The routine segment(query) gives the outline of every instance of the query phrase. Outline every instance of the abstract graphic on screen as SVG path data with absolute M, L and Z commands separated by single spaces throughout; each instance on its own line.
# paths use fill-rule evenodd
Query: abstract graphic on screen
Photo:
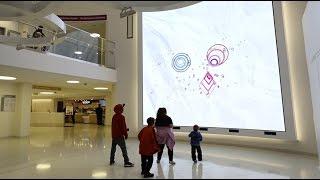
M 207 50 L 206 58 L 208 62 L 209 65 L 213 67 L 217 67 L 221 65 L 228 59 L 229 53 L 228 49 L 223 45 L 221 44 L 215 44 L 214 46 L 210 47 L 208 51 Z M 205 95 L 210 95 L 210 94 L 214 89 L 216 87 L 220 88 L 219 87 L 219 86 L 214 79 L 214 77 L 209 73 L 211 72 L 206 72 L 206 73 L 203 79 L 200 84 L 202 91 L 204 91 Z M 213 76 L 218 77 L 219 77 L 218 73 Z M 224 77 L 224 75 L 221 76 Z
M 264 130 L 285 131 L 277 51 L 273 14 L 272 2 L 246 2 L 242 1 L 230 2 L 215 2 L 203 1 L 186 7 L 174 10 L 142 13 L 143 55 L 143 121 L 145 125 L 148 117 L 155 117 L 159 107 L 166 107 L 169 114 L 172 118 L 175 126 L 192 126 L 196 124 L 203 127 L 231 128 Z
M 214 46 L 210 47 L 207 53 L 206 57 L 210 65 L 214 67 L 216 66 L 220 66 L 222 64 L 228 59 L 229 53 L 228 48 L 221 44 L 215 44 Z
M 180 53 L 176 55 L 175 55 L 172 60 L 172 66 L 175 71 L 179 72 L 183 72 L 185 71 L 190 67 L 191 63 L 190 57 L 186 54 L 184 53 Z

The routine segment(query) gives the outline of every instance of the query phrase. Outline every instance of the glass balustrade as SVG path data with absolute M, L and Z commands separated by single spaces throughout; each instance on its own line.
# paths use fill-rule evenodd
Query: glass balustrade
M 23 44 L 24 41 L 17 39 L 13 41 L 11 37 L 10 40 L 6 41 L 2 39 L 1 43 L 14 46 L 17 46 L 17 49 L 26 49 L 43 53 L 50 53 L 72 58 L 104 66 L 108 68 L 115 69 L 115 43 L 109 40 L 99 37 L 93 36 L 95 35 L 70 25 L 66 25 L 67 27 L 67 32 L 54 32 L 47 29 L 43 26 L 43 34 L 49 39 L 51 43 L 42 44 L 32 43 Z M 5 36 L 27 38 L 33 38 L 35 32 L 38 25 L 22 22 L 4 21 L 0 21 L 0 35 Z M 42 38 L 41 34 L 40 33 L 38 37 Z M 4 30 L 2 28 L 3 26 Z

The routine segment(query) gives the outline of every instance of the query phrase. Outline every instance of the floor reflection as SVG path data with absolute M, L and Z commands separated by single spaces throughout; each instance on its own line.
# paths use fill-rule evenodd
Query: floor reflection
M 111 141 L 111 132 L 109 127 L 86 124 L 78 124 L 74 127 L 32 127 L 30 137 L 26 138 L 6 138 L 0 139 L 0 178 L 121 178 L 125 179 L 136 178 L 143 178 L 140 174 L 140 156 L 138 153 L 138 148 L 139 142 L 134 138 L 127 139 L 127 147 L 130 160 L 135 163 L 135 168 L 124 168 L 122 155 L 119 147 L 117 148 L 116 157 L 116 163 L 113 167 L 108 165 Z M 158 165 L 155 160 L 151 172 L 155 174 L 155 179 L 194 178 L 192 179 L 213 178 L 304 178 L 319 178 L 320 176 L 318 161 L 316 157 L 254 149 L 229 146 L 212 145 L 202 144 L 204 161 L 195 163 L 191 160 L 190 145 L 186 142 L 178 142 L 175 147 L 174 152 L 174 159 L 177 165 L 169 165 L 167 154 L 164 153 L 163 161 Z
M 192 178 L 195 179 L 202 179 L 203 168 L 203 164 L 201 163 L 194 163 L 192 167 Z

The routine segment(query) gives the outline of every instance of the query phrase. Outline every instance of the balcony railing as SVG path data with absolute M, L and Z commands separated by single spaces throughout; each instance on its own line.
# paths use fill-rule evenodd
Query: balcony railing
M 106 39 L 101 37 L 93 37 L 90 33 L 67 24 L 67 33 L 59 32 L 54 32 L 49 30 L 44 27 L 43 30 L 45 37 L 52 38 L 52 43 L 48 43 L 42 46 L 38 44 L 31 44 L 25 45 L 10 41 L 1 43 L 9 45 L 20 47 L 30 50 L 44 53 L 48 53 L 47 52 L 64 56 L 104 66 L 108 68 L 115 69 L 115 49 L 116 45 L 115 42 Z M 39 25 L 34 25 L 26 22 L 0 21 L 0 27 L 5 27 L 6 30 L 1 34 L 1 28 L 0 31 L 0 35 L 8 36 L 12 36 L 24 38 L 32 38 L 33 33 Z

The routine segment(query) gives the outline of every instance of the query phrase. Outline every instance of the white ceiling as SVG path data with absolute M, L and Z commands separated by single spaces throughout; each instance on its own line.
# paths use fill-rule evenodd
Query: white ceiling
M 0 1 L 0 19 L 3 20 L 13 20 L 19 18 L 28 18 L 26 17 L 33 18 L 37 18 L 35 17 L 41 18 L 52 13 L 60 7 L 61 7 L 61 2 L 55 1 Z
M 167 6 L 183 2 L 185 1 L 106 1 L 106 3 L 112 4 L 121 8 L 124 7 L 156 7 Z
M 98 13 L 105 13 L 109 9 L 121 9 L 125 7 L 131 7 L 137 11 L 154 11 L 174 9 L 184 7 L 201 1 L 0 1 L 0 20 L 12 20 L 15 18 L 29 18 L 33 19 L 36 17 L 41 18 L 45 16 L 55 12 L 61 8 L 69 8 L 70 11 L 80 11 L 81 14 L 86 15 L 90 11 L 94 10 Z
M 125 7 L 132 7 L 134 10 L 143 12 L 148 11 L 157 11 L 174 9 L 183 7 L 194 4 L 202 1 L 104 1 L 104 4 L 107 6 L 112 6 L 116 8 L 117 9 L 121 9 Z
M 20 83 L 29 83 L 33 85 L 44 86 L 54 87 L 58 87 L 63 90 L 55 95 L 50 97 L 63 97 L 86 96 L 104 96 L 112 91 L 112 83 L 110 83 L 103 81 L 92 79 L 71 76 L 58 74 L 39 71 L 25 69 L 0 65 L 0 75 L 11 76 L 18 78 L 13 82 Z M 96 87 L 106 87 L 110 89 L 107 91 L 99 91 L 92 89 Z M 68 80 L 76 80 L 80 81 L 80 84 L 69 84 L 65 82 Z M 34 90 L 33 92 L 48 91 L 46 90 Z M 86 83 L 87 85 L 83 84 Z M 50 96 L 43 96 L 48 97 Z
M 61 10 L 66 13 L 66 15 L 71 15 L 75 14 L 73 13 L 84 15 L 95 14 L 104 14 L 109 10 L 116 9 L 120 10 L 124 8 L 125 7 L 132 7 L 134 10 L 142 12 L 153 11 L 159 11 L 175 9 L 185 7 L 202 1 L 80 1 L 76 3 L 73 2 L 75 1 L 64 1 L 60 8 L 56 11 L 54 12 L 58 12 Z M 61 9 L 65 9 L 66 8 L 69 10 L 69 14 L 68 11 L 64 11 Z

